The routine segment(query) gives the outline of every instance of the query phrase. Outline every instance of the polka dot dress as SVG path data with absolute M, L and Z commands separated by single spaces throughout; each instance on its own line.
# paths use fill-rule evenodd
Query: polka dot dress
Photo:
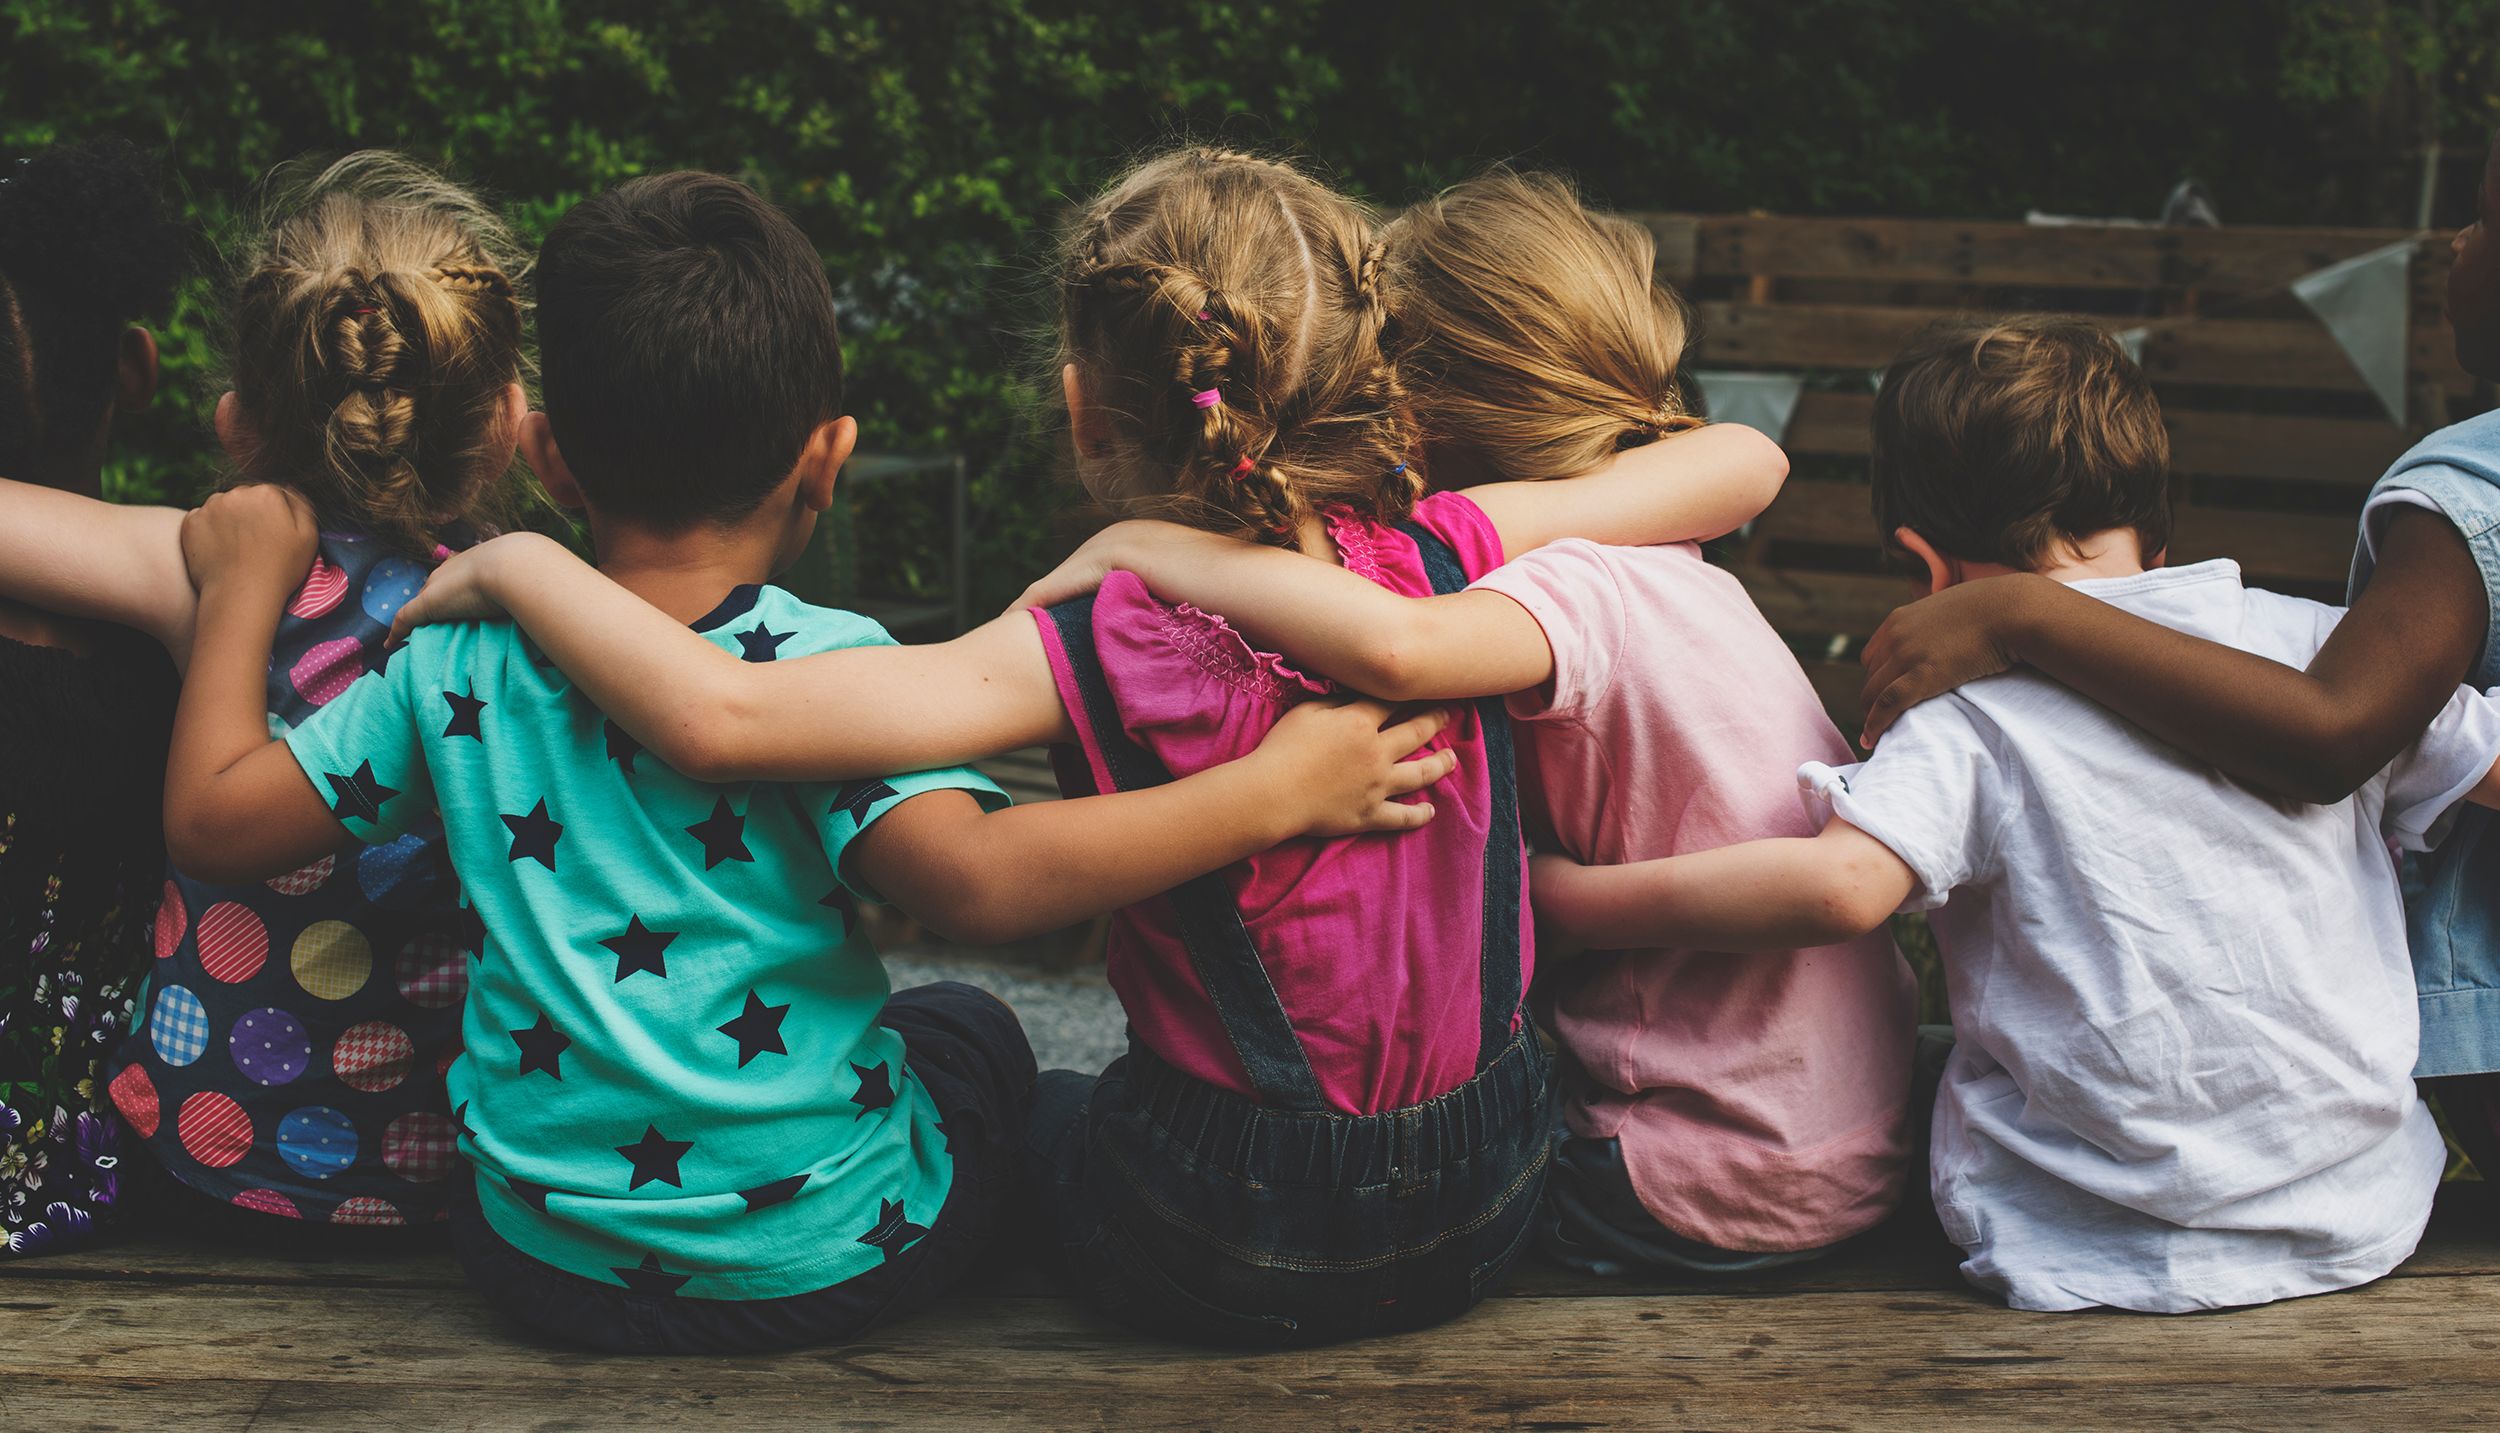
M 201 1194 L 274 1218 L 378 1227 L 442 1220 L 455 1164 L 454 1126 L 444 1098 L 443 1072 L 458 1052 L 460 1010 L 469 972 L 454 884 L 437 832 L 370 849 L 343 835 L 340 849 L 290 873 L 245 887 L 215 887 L 173 876 L 153 924 L 154 969 L 118 1052 L 106 1087 L 123 1120 L 166 1171 Z M 367 672 L 386 665 L 383 641 L 393 614 L 422 587 L 427 569 L 359 537 L 325 534 L 314 569 L 286 609 L 271 662 L 268 696 L 273 732 L 289 731 Z

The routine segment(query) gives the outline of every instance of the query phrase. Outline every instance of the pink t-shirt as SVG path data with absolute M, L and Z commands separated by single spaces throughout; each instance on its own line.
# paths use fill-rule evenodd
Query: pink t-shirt
M 1551 971 L 1557 1037 L 1590 1078 L 1566 1105 L 1571 1127 L 1587 1136 L 1619 1138 L 1631 1181 L 1645 1208 L 1672 1232 L 1725 1250 L 1782 1251 L 1823 1246 L 1880 1222 L 1897 1204 L 1911 1147 L 1908 1095 L 1915 981 L 1888 936 L 1880 931 L 1847 944 L 1772 955 L 1670 949 L 1597 956 Z M 1691 545 L 1626 549 L 1573 540 L 1536 550 L 1474 584 L 1517 600 L 1544 628 L 1555 662 L 1550 686 L 1514 696 L 1523 789 L 1564 850 L 1583 863 L 1621 864 L 1764 838 L 1814 835 L 1794 782 L 1800 762 L 1852 759 L 1794 658 L 1731 575 L 1708 565 Z
M 1485 853 L 1492 796 L 1481 723 L 1463 707 L 1436 745 L 1456 746 L 1460 767 L 1431 792 L 1437 818 L 1418 833 L 1290 842 L 1222 872 L 1330 1108 L 1369 1115 L 1425 1102 L 1454 1090 L 1474 1075 L 1479 1043 Z M 1116 571 L 1104 582 L 1094 606 L 1093 629 L 1104 674 L 1128 734 L 1179 778 L 1249 753 L 1288 707 L 1332 688 L 1247 645 L 1220 617 L 1154 599 L 1135 575 Z M 1117 912 L 1108 938 L 1108 974 L 1138 1038 L 1168 1064 L 1209 1083 L 1249 1096 L 1252 1087 L 1193 969 L 1168 904 L 1158 898 Z M 1403 595 L 1430 596 L 1432 589 L 1413 539 L 1385 524 L 1338 517 L 1330 528 L 1347 568 Z M 1463 496 L 1435 495 L 1419 505 L 1413 520 L 1450 543 L 1470 579 L 1499 565 L 1501 541 L 1481 511 Z M 1054 625 L 1037 611 L 1042 637 L 1097 788 L 1112 789 L 1099 744 L 1089 727 Z M 1532 964 L 1524 899 L 1520 937 L 1523 982 Z

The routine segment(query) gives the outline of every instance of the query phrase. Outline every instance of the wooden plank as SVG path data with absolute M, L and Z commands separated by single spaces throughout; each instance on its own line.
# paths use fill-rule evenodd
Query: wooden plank
M 2341 582 L 2348 572 L 2357 526 L 2357 509 L 2352 515 L 2291 513 L 2183 504 L 2175 512 L 2171 560 L 2179 564 L 2226 556 L 2239 562 L 2253 581 L 2275 578 L 2301 582 Z M 1791 481 L 1758 522 L 1756 540 L 1875 550 L 1879 543 L 1869 508 L 1869 489 L 1863 484 L 1832 481 Z
M 1769 568 L 1743 563 L 1732 569 L 1765 617 L 1781 633 L 1802 636 L 1867 637 L 1893 609 L 1924 594 L 1922 589 L 1905 576 L 1845 574 Z
M 1881 306 L 1716 302 L 1696 304 L 1696 339 L 1689 363 L 1783 369 L 1814 368 L 1880 368 L 1889 363 L 1907 340 L 1954 313 L 1949 310 Z M 2365 380 L 2330 334 L 2315 321 L 2213 318 L 2153 327 L 2143 348 L 2143 365 L 2156 383 L 2366 393 Z M 2412 339 L 2414 368 L 2457 394 L 2471 391 L 2473 380 L 2453 363 L 2451 338 L 2445 329 L 2417 326 Z M 2067 314 L 2116 333 L 2148 322 L 2138 316 Z
M 2196 288 L 2217 293 L 2276 290 L 2307 273 L 2406 237 L 2401 230 L 2245 227 L 2203 230 L 2096 226 L 2036 226 L 2013 222 L 1883 218 L 1652 214 L 1633 216 L 1659 233 L 1693 233 L 1692 277 L 1753 276 L 2040 287 L 2125 289 Z M 2449 237 L 2443 232 L 2424 237 L 2417 264 L 2443 262 Z
M 2173 470 L 2182 476 L 2256 477 L 2352 486 L 2358 496 L 2414 441 L 2409 433 L 2380 418 L 2340 418 L 2196 410 L 2177 406 L 2165 409 L 2164 420 L 2172 439 Z M 1872 392 L 1811 391 L 1802 395 L 1783 446 L 1793 453 L 1860 457 L 1869 452 Z
M 256 1426 L 362 1426 L 373 1420 L 459 1427 L 851 1421 L 885 1427 L 988 1426 L 1251 1427 L 1664 1426 L 1924 1428 L 2037 1421 L 2048 1395 L 2060 1424 L 2144 1425 L 2198 1413 L 2246 1426 L 2443 1426 L 2500 1396 L 2500 1366 L 2480 1353 L 2500 1340 L 2500 1303 L 2489 1280 L 2416 1278 L 2317 1299 L 2191 1319 L 2013 1314 L 1969 1293 L 1875 1293 L 1510 1300 L 1433 1331 L 1321 1350 L 1263 1355 L 1184 1348 L 1121 1338 L 1057 1300 L 1001 1299 L 951 1304 L 847 1347 L 741 1359 L 609 1358 L 520 1343 L 470 1303 L 441 1295 L 140 1289 L 87 1307 L 16 1301 L 0 1358 L 0 1414 L 19 1427 L 145 1422 L 125 1411 L 134 1403 L 197 1428 L 220 1427 L 257 1392 Z

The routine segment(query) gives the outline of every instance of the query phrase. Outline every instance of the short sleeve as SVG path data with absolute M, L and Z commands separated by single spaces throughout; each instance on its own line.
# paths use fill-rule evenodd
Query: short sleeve
M 2399 755 L 2390 766 L 2382 826 L 2387 836 L 2405 850 L 2431 850 L 2446 836 L 2449 813 L 2500 759 L 2500 702 L 2491 694 L 2463 687 L 2453 694 L 2421 738 Z
M 421 687 L 421 674 L 441 668 L 444 656 L 442 629 L 425 629 L 394 655 L 385 668 L 362 675 L 284 736 L 285 743 L 311 783 L 349 833 L 370 844 L 386 843 L 430 824 L 436 803 L 424 757 L 414 694 Z
M 1521 605 L 1542 628 L 1553 660 L 1553 676 L 1545 687 L 1513 695 L 1508 701 L 1512 715 L 1521 719 L 1574 718 L 1609 690 L 1628 630 L 1628 602 L 1602 546 L 1574 538 L 1538 548 L 1472 582 L 1471 589 L 1497 592 Z
M 866 780 L 831 788 L 816 788 L 822 814 L 822 835 L 826 856 L 840 882 L 860 898 L 879 903 L 884 898 L 846 865 L 849 847 L 877 821 L 909 799 L 940 790 L 962 790 L 970 792 L 985 811 L 997 811 L 1012 804 L 1006 793 L 987 777 L 968 767 L 954 767 Z
M 1948 695 L 1915 707 L 1896 721 L 1868 761 L 1841 769 L 1810 762 L 1799 770 L 1799 785 L 1809 796 L 1890 849 L 1914 872 L 1919 886 L 1903 904 L 1903 911 L 1929 910 L 1942 905 L 1954 890 L 1989 876 L 1994 869 L 2001 803 L 1997 798 L 2002 768 L 1969 706 Z

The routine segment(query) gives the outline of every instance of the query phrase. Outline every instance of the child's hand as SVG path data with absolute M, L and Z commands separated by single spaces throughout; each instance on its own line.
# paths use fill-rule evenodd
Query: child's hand
M 1196 541 L 1232 541 L 1172 523 L 1141 519 L 1118 522 L 1098 532 L 1048 574 L 1031 585 L 1006 611 L 1011 612 L 1050 607 L 1097 591 L 1111 570 L 1141 570 L 1150 554 L 1180 552 Z
M 1865 714 L 1861 745 L 1870 750 L 1890 726 L 1907 709 L 1975 680 L 2003 672 L 2017 662 L 2013 642 L 2029 615 L 2038 584 L 2055 584 L 2035 574 L 2017 573 L 1963 582 L 1892 611 L 1870 640 L 1859 658 L 1869 674 L 1860 694 Z
M 283 594 L 292 593 L 309 572 L 318 548 L 319 530 L 310 506 L 292 490 L 273 484 L 254 484 L 217 493 L 184 518 L 180 533 L 182 552 L 195 590 L 204 594 L 212 587 L 230 584 L 261 585 Z
M 423 589 L 395 613 L 389 643 L 403 643 L 415 628 L 428 625 L 497 620 L 507 616 L 498 593 L 507 563 L 529 561 L 531 545 L 553 542 L 538 534 L 522 532 L 497 537 L 448 558 L 432 573 Z
M 1569 889 L 1585 868 L 1566 856 L 1540 851 L 1530 857 L 1530 906 L 1536 923 L 1536 952 L 1539 962 L 1562 960 L 1582 954 L 1587 949 L 1558 918 L 1569 908 Z
M 1253 759 L 1273 766 L 1266 785 L 1297 814 L 1294 821 L 1303 835 L 1327 837 L 1417 829 L 1431 820 L 1435 811 L 1428 802 L 1404 803 L 1391 799 L 1429 787 L 1456 769 L 1456 753 L 1445 749 L 1407 760 L 1448 725 L 1449 713 L 1437 709 L 1389 725 L 1393 710 L 1381 702 L 1312 700 L 1290 709 L 1261 743 Z

